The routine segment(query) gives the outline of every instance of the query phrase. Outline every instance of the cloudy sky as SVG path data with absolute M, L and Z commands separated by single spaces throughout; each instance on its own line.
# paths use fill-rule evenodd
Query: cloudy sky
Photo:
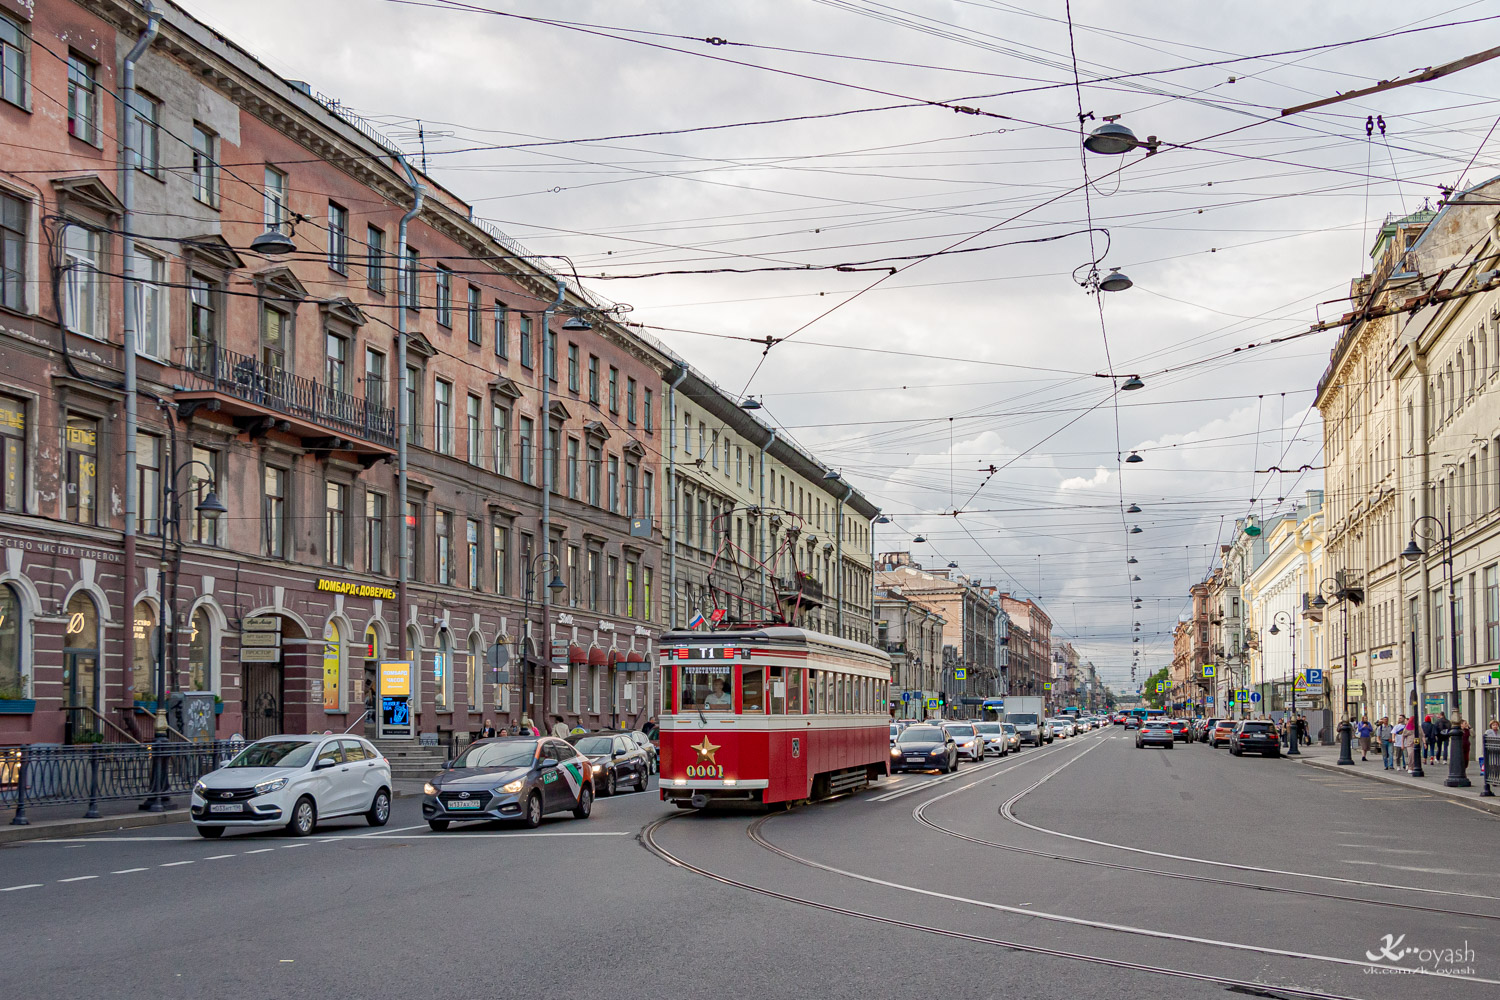
M 1309 409 L 1334 333 L 1233 353 L 1338 314 L 1383 221 L 1439 198 L 1438 186 L 1492 177 L 1500 140 L 1492 135 L 1500 61 L 1427 83 L 1283 118 L 1280 110 L 1470 55 L 1495 38 L 1500 2 L 1241 5 L 974 0 L 478 0 L 463 4 L 437 0 L 191 0 L 183 5 L 286 75 L 340 100 L 427 162 L 432 175 L 538 254 L 565 255 L 593 292 L 634 307 L 630 316 L 730 391 L 763 397 L 766 415 L 865 492 L 895 520 L 878 543 L 1042 600 L 1057 625 L 1119 687 L 1130 675 L 1132 622 L 1141 621 L 1141 677 L 1170 660 L 1170 630 L 1239 516 L 1270 513 L 1322 483 L 1320 472 L 1256 474 L 1320 462 L 1321 423 Z M 1080 156 L 1079 108 L 1091 129 L 1109 115 L 1164 144 L 1157 155 Z M 1100 296 L 1082 287 L 1092 264 L 1128 273 L 1134 288 Z M 1145 389 L 1117 394 L 1109 374 L 1142 376 Z M 791 338 L 762 354 L 763 337 Z

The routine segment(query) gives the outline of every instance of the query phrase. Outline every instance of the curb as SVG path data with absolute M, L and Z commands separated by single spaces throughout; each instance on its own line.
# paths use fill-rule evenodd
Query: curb
M 1317 760 L 1301 760 L 1297 763 L 1342 774 L 1351 774 L 1365 779 L 1411 790 L 1429 792 L 1453 801 L 1500 816 L 1500 798 L 1482 798 L 1453 791 L 1441 786 L 1433 787 L 1422 785 L 1414 785 L 1406 781 L 1391 778 L 1382 773 L 1366 771 Z
M 160 813 L 146 813 L 105 817 L 97 819 L 45 820 L 22 826 L 0 825 L 0 845 L 24 841 L 105 833 L 118 830 L 137 829 L 188 821 L 189 811 L 183 807 Z M 421 791 L 392 789 L 392 799 L 421 796 Z

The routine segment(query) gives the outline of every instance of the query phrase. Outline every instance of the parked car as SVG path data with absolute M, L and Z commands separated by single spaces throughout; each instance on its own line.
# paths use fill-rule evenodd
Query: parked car
M 622 733 L 599 733 L 572 736 L 568 740 L 590 761 L 595 788 L 603 794 L 612 796 L 622 787 L 630 785 L 640 792 L 646 791 L 650 774 L 650 759 L 634 740 Z
M 1214 727 L 1220 720 L 1216 717 L 1210 717 L 1202 719 L 1196 721 L 1193 730 L 1193 739 L 1200 742 L 1208 742 Z
M 981 761 L 986 754 L 986 742 L 983 736 L 976 731 L 974 725 L 969 723 L 945 723 L 943 729 L 952 736 L 958 749 L 960 756 L 966 757 L 972 761 Z
M 283 826 L 294 836 L 310 835 L 321 822 L 340 817 L 363 816 L 371 826 L 384 826 L 389 820 L 392 782 L 390 764 L 368 740 L 349 736 L 294 735 L 270 737 L 251 744 L 219 768 L 204 775 L 193 788 L 190 800 L 190 817 L 199 835 L 212 840 L 232 828 L 254 829 Z
M 558 738 L 509 737 L 476 741 L 424 786 L 423 815 L 433 831 L 445 831 L 453 821 L 519 819 L 528 827 L 537 827 L 547 813 L 571 809 L 576 818 L 585 819 L 590 815 L 594 797 L 592 763 L 571 744 Z
M 983 738 L 985 752 L 1004 757 L 1009 751 L 1009 744 L 1000 722 L 975 722 L 972 727 Z
M 1279 757 L 1281 750 L 1280 738 L 1274 722 L 1258 720 L 1247 720 L 1237 723 L 1229 739 L 1229 748 L 1232 756 L 1241 756 L 1246 752 L 1258 752 L 1265 756 Z
M 626 730 L 624 735 L 634 740 L 648 755 L 652 773 L 659 773 L 660 767 L 660 754 L 659 747 L 644 730 Z
M 1161 746 L 1169 749 L 1173 748 L 1175 741 L 1174 733 L 1169 720 L 1161 719 L 1154 719 L 1147 721 L 1138 728 L 1136 733 L 1135 744 L 1138 749 L 1150 746 Z
M 937 770 L 950 773 L 958 766 L 959 752 L 954 737 L 938 725 L 912 725 L 903 731 L 892 748 L 890 765 L 892 772 L 911 770 Z

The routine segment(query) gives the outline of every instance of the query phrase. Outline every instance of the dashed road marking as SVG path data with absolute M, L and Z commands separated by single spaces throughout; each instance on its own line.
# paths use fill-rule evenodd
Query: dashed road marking
M 250 855 L 273 852 L 275 848 L 265 848 L 244 852 L 246 855 Z
M 122 870 L 112 871 L 111 874 L 123 874 L 134 873 L 149 870 L 144 867 L 137 867 Z
M 218 860 L 230 858 L 237 856 L 236 854 L 220 854 L 222 855 L 210 856 L 203 860 Z
M 172 867 L 192 864 L 196 862 L 189 860 L 182 861 L 178 861 L 160 864 L 159 867 Z
M 99 876 L 91 875 L 85 875 L 66 878 L 56 880 L 61 883 L 69 883 L 95 879 Z
M 32 883 L 0 888 L 0 892 L 7 892 L 27 889 L 41 887 L 42 883 Z

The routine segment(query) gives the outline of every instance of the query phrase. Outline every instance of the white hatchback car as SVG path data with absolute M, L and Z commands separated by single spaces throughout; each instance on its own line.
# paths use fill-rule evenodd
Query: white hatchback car
M 283 826 L 294 836 L 307 836 L 320 821 L 338 817 L 363 815 L 371 826 L 384 826 L 389 819 L 391 800 L 391 771 L 389 763 L 369 741 L 353 736 L 289 735 L 266 738 L 251 744 L 218 769 L 204 775 L 194 786 L 190 807 L 191 818 L 200 836 L 216 839 L 228 828 L 254 829 Z

